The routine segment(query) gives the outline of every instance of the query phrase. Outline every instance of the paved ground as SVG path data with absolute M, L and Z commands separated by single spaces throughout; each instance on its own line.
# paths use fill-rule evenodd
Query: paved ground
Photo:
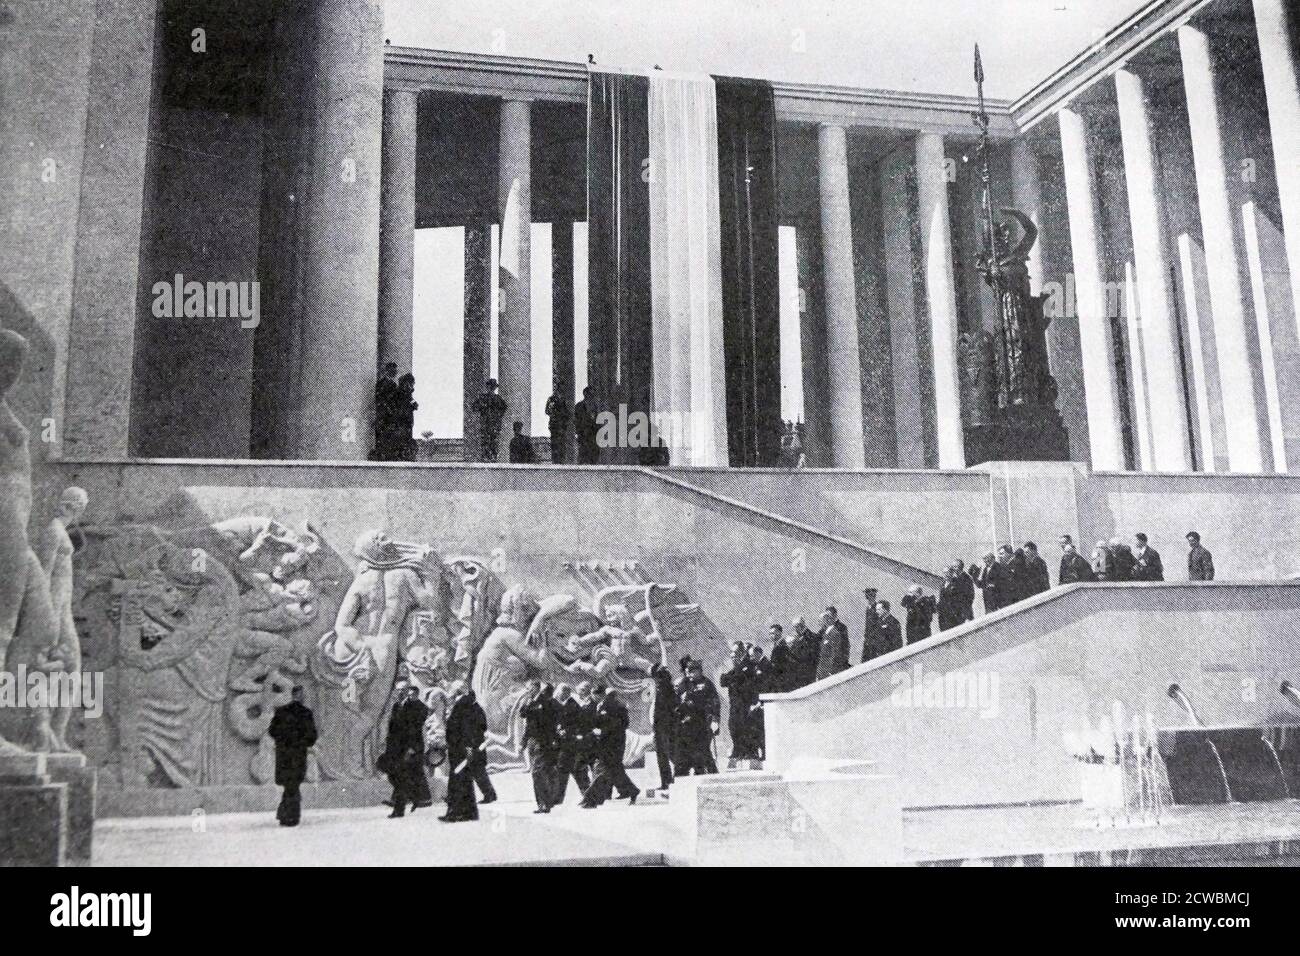
M 680 837 L 668 822 L 667 806 L 640 801 L 635 807 L 616 800 L 597 810 L 582 810 L 572 789 L 568 804 L 547 815 L 534 815 L 528 779 L 524 774 L 503 774 L 493 777 L 502 799 L 481 809 L 481 820 L 447 825 L 436 818 L 445 808 L 440 804 L 399 819 L 387 819 L 387 807 L 307 811 L 299 828 L 280 828 L 271 814 L 231 813 L 198 817 L 153 817 L 101 820 L 96 823 L 94 864 L 107 866 L 232 865 L 318 866 L 518 864 L 580 862 L 588 864 L 662 864 L 667 853 L 679 853 Z
M 613 801 L 598 810 L 580 810 L 573 790 L 566 805 L 547 815 L 534 815 L 529 778 L 520 772 L 494 776 L 502 800 L 481 809 L 482 819 L 473 823 L 443 824 L 437 818 L 442 804 L 398 820 L 386 819 L 387 808 L 306 811 L 300 828 L 280 828 L 270 813 L 211 814 L 203 818 L 163 817 L 101 820 L 96 824 L 96 865 L 264 865 L 365 866 L 581 863 L 592 865 L 653 865 L 688 862 L 684 838 L 663 803 Z M 904 814 L 905 858 L 910 863 L 1055 856 L 1058 863 L 1080 853 L 1075 863 L 1158 862 L 1145 852 L 1171 848 L 1300 841 L 1300 800 L 1275 803 L 1171 808 L 1160 825 L 1134 823 L 1098 826 L 1079 805 L 909 811 Z M 1276 846 L 1259 856 L 1274 860 L 1280 855 Z

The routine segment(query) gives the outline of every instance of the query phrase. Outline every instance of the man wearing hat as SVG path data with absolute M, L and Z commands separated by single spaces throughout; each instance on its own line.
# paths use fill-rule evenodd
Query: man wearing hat
M 679 691 L 678 718 L 678 743 L 681 760 L 675 771 L 677 776 L 684 776 L 689 773 L 718 773 L 717 765 L 712 752 L 713 739 L 720 729 L 720 698 L 714 685 L 704 675 L 702 663 L 691 658 L 686 665 L 686 672 Z
M 497 393 L 498 385 L 497 380 L 489 378 L 485 384 L 485 391 L 475 399 L 474 407 L 479 416 L 480 426 L 481 454 L 485 462 L 497 462 L 500 430 L 507 408 L 507 402 Z

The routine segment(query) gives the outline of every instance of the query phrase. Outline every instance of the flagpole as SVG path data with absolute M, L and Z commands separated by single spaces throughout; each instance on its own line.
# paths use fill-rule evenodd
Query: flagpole
M 998 251 L 996 247 L 996 233 L 991 195 L 991 178 L 988 159 L 989 131 L 990 121 L 985 107 L 984 86 L 984 72 L 978 44 L 974 46 L 974 78 L 977 86 L 978 110 L 974 120 L 980 129 L 979 153 L 981 167 L 980 171 L 982 186 L 982 202 L 984 217 L 983 228 L 989 268 L 992 275 L 996 276 L 999 269 Z

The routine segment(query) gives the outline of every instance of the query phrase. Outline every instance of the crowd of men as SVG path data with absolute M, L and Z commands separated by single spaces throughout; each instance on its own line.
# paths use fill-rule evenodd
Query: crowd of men
M 977 596 L 988 614 L 1048 591 L 1052 586 L 1050 569 L 1033 541 L 1026 541 L 1019 549 L 1005 543 L 977 564 L 955 559 L 945 570 L 943 582 L 936 595 L 925 594 L 921 586 L 911 586 L 900 600 L 903 621 L 894 615 L 890 602 L 879 598 L 875 589 L 865 589 L 866 611 L 860 662 L 864 662 L 931 637 L 936 620 L 940 632 L 974 620 Z M 762 692 L 787 692 L 848 668 L 850 659 L 849 635 L 834 606 L 824 612 L 820 631 L 811 631 L 802 617 L 795 618 L 793 632 L 787 635 L 780 624 L 771 625 L 772 655 L 752 678 Z M 1135 534 L 1132 548 L 1117 537 L 1097 544 L 1090 560 L 1079 554 L 1069 534 L 1058 539 L 1062 553 L 1056 581 L 1061 585 L 1090 581 L 1123 582 L 1164 581 L 1164 563 L 1143 532 Z M 1190 530 L 1187 535 L 1189 581 L 1213 581 L 1215 573 L 1212 554 L 1202 545 L 1199 533 Z M 750 696 L 748 680 L 724 675 L 724 687 L 739 681 L 743 701 Z M 733 719 L 745 712 L 732 703 Z
M 569 427 L 571 420 L 576 431 L 578 464 L 599 464 L 598 425 L 590 388 L 584 388 L 583 397 L 571 408 L 557 378 L 554 391 L 545 404 L 550 442 L 551 463 L 563 464 L 569 461 Z M 499 392 L 499 383 L 494 379 L 488 379 L 481 394 L 475 399 L 473 407 L 479 419 L 480 449 L 481 461 L 497 462 L 500 433 L 508 405 Z M 512 423 L 512 436 L 508 447 L 509 461 L 513 464 L 531 464 L 537 462 L 532 442 L 520 420 Z
M 595 809 L 615 795 L 634 804 L 641 793 L 624 770 L 629 714 L 619 695 L 589 681 L 554 685 L 531 680 L 522 698 L 523 740 L 538 814 L 564 803 L 572 777 L 584 808 Z M 977 565 L 951 562 L 936 596 L 912 585 L 900 601 L 906 617 L 901 623 L 875 589 L 867 588 L 861 663 L 929 638 L 936 618 L 941 632 L 974 619 L 975 597 L 980 594 L 987 614 L 1051 589 L 1049 568 L 1032 541 L 1019 548 L 1003 545 Z M 761 760 L 766 755 L 762 694 L 790 692 L 849 669 L 852 653 L 849 632 L 834 606 L 826 607 L 816 632 L 799 615 L 787 634 L 781 624 L 770 624 L 771 656 L 758 643 L 735 642 L 730 667 L 718 679 L 728 695 L 728 727 L 733 744 L 729 762 Z M 720 729 L 720 695 L 698 660 L 684 656 L 676 680 L 666 666 L 653 665 L 652 728 L 662 791 L 666 792 L 676 777 L 719 772 L 713 745 Z M 446 733 L 448 771 L 447 812 L 440 819 L 449 822 L 478 819 L 477 804 L 496 800 L 486 760 L 486 715 L 462 681 L 449 688 Z M 394 786 L 389 805 L 395 818 L 431 805 L 424 730 L 430 712 L 413 687 L 398 695 L 390 717 L 385 749 L 376 764 Z M 1164 563 L 1144 533 L 1137 533 L 1131 548 L 1119 538 L 1098 542 L 1089 560 L 1077 552 L 1071 535 L 1061 534 L 1057 583 L 1164 581 Z M 303 704 L 302 687 L 294 687 L 291 702 L 277 710 L 269 730 L 276 747 L 276 783 L 285 789 L 276 815 L 283 826 L 296 826 L 300 817 L 300 787 L 316 731 L 311 711 Z M 1196 531 L 1187 532 L 1189 581 L 1212 581 L 1216 575 L 1212 556 Z
M 413 436 L 414 416 L 419 404 L 414 400 L 415 378 L 409 371 L 398 378 L 396 363 L 388 362 L 376 382 L 374 393 L 374 441 L 370 459 L 378 461 L 414 461 L 416 448 Z
M 629 714 L 618 693 L 582 680 L 572 689 L 566 684 L 551 685 L 533 679 L 526 687 L 521 711 L 525 727 L 523 739 L 538 814 L 546 814 L 566 800 L 570 778 L 577 787 L 582 808 L 596 809 L 614 797 L 635 803 L 641 792 L 624 770 Z M 655 665 L 650 672 L 655 691 L 652 709 L 652 725 L 662 790 L 666 790 L 676 776 L 717 772 L 712 743 L 720 728 L 720 700 L 715 686 L 704 674 L 703 665 L 687 655 L 679 663 L 681 674 L 675 681 L 666 667 Z

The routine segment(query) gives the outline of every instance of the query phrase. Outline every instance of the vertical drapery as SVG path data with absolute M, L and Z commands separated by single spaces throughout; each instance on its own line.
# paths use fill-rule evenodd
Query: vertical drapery
M 648 167 L 647 77 L 591 69 L 589 76 L 587 131 L 588 302 L 589 318 L 588 377 L 597 408 L 619 414 L 621 404 L 626 415 L 651 412 L 652 368 Z M 605 449 L 601 459 L 607 463 L 656 460 L 652 449 Z
M 723 327 L 726 373 L 726 403 L 729 461 L 732 466 L 774 465 L 779 457 L 781 433 L 780 382 L 780 347 L 776 119 L 772 86 L 765 82 L 715 76 L 720 190 Z
M 706 76 L 677 76 L 656 72 L 650 75 L 648 97 L 649 129 L 649 185 L 654 417 L 659 435 L 668 446 L 669 460 L 674 465 L 718 466 L 727 464 L 726 404 L 725 400 L 717 121 L 713 80 Z

